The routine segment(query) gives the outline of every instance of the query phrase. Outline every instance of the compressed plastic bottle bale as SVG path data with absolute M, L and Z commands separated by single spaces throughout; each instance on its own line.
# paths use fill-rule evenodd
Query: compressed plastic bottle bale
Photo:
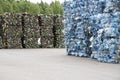
M 41 36 L 41 44 L 42 48 L 54 48 L 54 43 L 53 45 L 54 41 L 54 37 L 52 36 Z
M 0 14 L 0 50 L 2 47 L 2 16 Z
M 58 35 L 63 35 L 62 30 L 63 29 L 59 28 L 57 30 L 56 28 L 55 34 Z
M 2 47 L 2 16 L 0 14 L 0 50 Z
M 114 63 L 119 62 L 119 53 L 114 53 L 119 50 L 115 46 L 116 44 L 118 48 L 119 40 L 117 40 L 119 35 L 119 29 L 118 29 L 120 21 L 118 20 L 120 20 L 119 11 L 120 8 L 119 7 L 117 4 L 119 4 L 119 0 L 114 0 L 116 1 L 110 0 L 112 1 L 108 0 L 101 0 L 95 1 L 95 0 L 90 4 L 95 4 L 89 7 L 91 7 L 90 11 L 91 15 L 90 20 L 90 24 L 91 24 L 90 28 L 92 35 L 92 37 L 90 41 L 91 41 L 91 45 L 93 54 L 90 56 L 93 58 L 95 58 L 102 62 L 110 62 Z M 114 54 L 117 58 L 118 59 L 114 59 L 112 55 Z M 115 17 L 114 13 L 115 15 L 117 12 L 117 17 Z M 97 7 L 92 7 L 95 6 Z M 110 46 L 112 47 L 109 47 Z
M 45 27 L 49 28 L 53 28 L 53 15 L 39 15 L 39 20 L 40 18 L 39 22 L 40 20 L 40 26 L 42 26 L 42 28 L 47 28 Z
M 120 28 L 119 30 L 120 24 L 120 17 L 119 13 L 120 9 L 120 5 L 119 7 L 120 1 L 118 0 L 86 0 L 82 1 L 78 0 L 73 0 L 69 1 L 65 1 L 63 4 L 64 16 L 64 25 L 65 27 L 63 31 L 65 38 L 65 46 L 66 44 L 68 54 L 74 53 L 72 54 L 77 55 L 84 56 L 88 56 L 91 54 L 89 53 L 92 49 L 93 54 L 91 56 L 92 58 L 96 58 L 98 60 L 102 62 L 108 62 L 115 63 L 119 62 L 119 55 L 120 55 L 118 51 L 119 51 L 119 44 Z M 85 44 L 80 43 L 81 39 Z M 81 49 L 83 50 L 80 50 Z M 83 54 L 84 53 L 86 54 Z
M 51 28 L 47 28 L 49 27 L 43 28 L 41 26 L 41 36 L 53 36 L 53 29 Z
M 119 11 L 118 13 L 117 11 L 117 16 L 115 16 L 116 13 L 112 13 L 112 15 L 110 12 L 111 15 L 108 14 L 110 13 L 105 13 L 103 14 L 104 16 L 104 18 L 100 20 L 102 20 L 100 24 L 104 25 L 104 27 L 102 28 L 104 29 L 99 29 L 98 33 L 99 33 L 98 37 L 96 38 L 100 39 L 98 41 L 100 44 L 97 51 L 99 53 L 94 54 L 93 53 L 91 57 L 93 57 L 102 62 L 117 63 L 119 63 L 120 61 L 120 53 L 116 51 L 120 50 L 119 49 L 119 43 L 120 45 L 118 35 L 120 34 L 119 29 L 119 25 L 115 25 L 118 24 L 119 24 L 119 18 L 120 20 Z M 104 20 L 104 24 L 103 23 L 102 21 Z
M 54 36 L 53 31 L 53 15 L 42 15 L 40 17 L 41 19 L 40 23 L 41 23 L 40 27 L 41 37 L 41 44 L 42 48 L 53 48 L 54 46 L 53 42 L 54 44 L 54 38 L 53 34 Z
M 46 15 L 44 19 L 45 19 L 45 26 L 48 27 L 53 28 L 53 15 Z
M 2 25 L 3 34 L 2 32 L 2 34 L 4 47 L 11 48 L 22 48 L 21 40 L 22 28 L 20 24 L 17 23 L 21 23 L 16 21 L 15 23 L 16 18 L 15 17 L 16 15 L 19 16 L 17 19 L 21 20 L 21 15 L 19 14 L 9 13 L 5 13 L 5 15 L 4 13 L 2 17 L 4 22 Z M 11 19 L 12 17 L 12 21 Z
M 24 13 L 26 14 L 21 15 L 24 17 L 22 18 L 23 22 L 22 24 L 23 28 L 24 39 L 23 42 L 25 43 L 23 43 L 25 46 L 25 48 L 39 48 L 40 47 L 38 43 L 39 38 L 41 37 L 40 34 L 40 29 L 38 17 L 39 16 L 35 15 Z
M 2 37 L 0 35 L 0 50 L 2 47 Z
M 101 36 L 103 35 L 103 30 L 105 30 L 103 29 L 105 27 L 104 24 L 107 22 L 107 20 L 104 20 L 106 16 L 107 17 L 109 15 L 105 16 L 105 14 L 100 14 L 99 13 L 95 15 L 93 15 L 90 17 L 91 20 L 90 23 L 91 23 L 91 27 L 90 28 L 91 28 L 91 33 L 92 33 L 91 46 L 92 47 L 92 55 L 91 56 L 92 58 L 98 58 L 99 55 L 98 53 L 100 46 L 102 44 L 102 37 Z M 101 47 L 103 49 L 103 47 Z M 104 21 L 103 20 L 104 20 Z
M 63 16 L 59 15 L 55 15 L 54 18 L 55 16 L 55 25 L 57 26 L 58 24 L 58 27 L 62 27 L 63 28 L 64 27 L 62 22 L 63 20 Z
M 77 56 L 88 56 L 92 53 L 89 53 L 90 47 L 89 40 L 91 36 L 90 34 L 91 34 L 88 28 L 90 27 L 89 22 L 89 18 L 91 14 L 90 15 L 90 11 L 89 7 L 91 6 L 90 2 L 92 1 L 86 1 L 88 0 L 82 1 L 77 0 L 74 0 L 70 1 L 66 1 L 63 3 L 64 17 L 64 25 L 65 27 L 63 31 L 65 36 L 65 44 L 67 47 L 68 54 L 73 53 Z M 79 40 L 80 41 L 86 42 L 84 44 L 82 43 L 78 44 Z M 73 49 L 70 47 L 68 46 L 73 46 L 74 49 Z M 72 38 L 72 42 L 71 40 Z
M 21 22 L 20 24 L 21 20 L 21 14 L 15 13 L 5 13 L 6 17 L 5 15 L 4 18 L 6 21 L 5 20 L 6 25 L 17 26 L 21 26 Z
M 104 12 L 111 13 L 115 12 L 120 11 L 120 5 L 119 7 L 120 1 L 118 0 L 106 0 L 106 7 L 104 11 Z
M 14 24 L 10 24 L 15 21 L 13 17 L 12 21 L 9 22 L 10 19 L 11 21 L 11 16 L 14 17 L 16 16 L 14 15 L 17 15 L 22 16 L 20 14 L 6 13 L 4 14 L 3 15 L 4 24 L 2 25 L 3 27 L 3 31 L 5 32 L 5 36 L 6 35 L 9 37 L 10 36 L 14 36 L 14 38 L 17 34 L 17 37 L 20 37 L 22 32 L 21 30 L 22 29 L 20 24 L 19 26 L 17 23 L 13 25 Z M 18 17 L 18 19 L 19 19 L 19 18 Z M 21 21 L 21 18 L 20 19 Z M 19 21 L 19 23 L 20 23 L 20 22 Z M 7 34 L 8 34 L 9 35 L 7 35 Z
M 106 0 L 94 0 L 90 3 L 92 4 L 90 10 L 91 15 L 90 18 L 90 23 L 91 27 L 90 25 L 90 31 L 92 35 L 91 44 L 92 52 L 93 54 L 90 56 L 94 56 L 92 55 L 95 54 L 96 56 L 100 43 L 101 45 L 101 42 L 98 37 L 99 35 L 100 37 L 101 33 L 98 33 L 99 29 L 101 29 L 102 30 L 104 26 L 100 23 L 105 21 L 102 21 L 104 17 L 104 15 L 102 14 L 104 11 L 106 3 Z
M 64 36 L 62 35 L 56 35 L 56 44 L 55 48 L 65 48 L 64 43 Z
M 39 38 L 31 37 L 33 38 L 25 38 L 24 42 L 25 46 L 25 48 L 40 48 L 41 43 L 40 45 L 38 42 Z
M 10 49 L 21 49 L 22 48 L 21 39 L 22 38 L 16 38 L 14 39 L 11 38 L 7 39 L 7 47 Z
M 40 23 L 42 24 L 40 27 L 41 32 L 40 30 L 41 33 L 41 36 L 53 36 L 54 35 L 53 32 L 53 15 L 41 15 L 41 20 L 44 21 Z
M 37 37 L 35 38 L 40 37 L 40 33 L 39 32 L 40 28 L 38 22 L 38 17 L 35 15 L 27 14 L 23 14 L 24 18 L 24 28 L 23 26 L 24 30 L 25 37 L 31 37 L 29 38 L 33 37 Z
M 54 28 L 55 30 L 54 31 L 55 35 L 63 35 L 62 31 L 64 27 L 63 23 L 62 20 L 63 22 L 63 17 L 59 15 L 55 15 L 54 18 Z

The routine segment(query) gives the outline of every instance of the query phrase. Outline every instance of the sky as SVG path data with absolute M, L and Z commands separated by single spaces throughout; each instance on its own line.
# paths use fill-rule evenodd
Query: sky
M 41 0 L 28 0 L 31 2 L 35 3 L 39 2 L 40 4 Z M 54 0 L 42 0 L 43 2 L 47 2 L 49 5 L 52 1 L 56 1 Z M 58 0 L 62 3 L 64 0 Z

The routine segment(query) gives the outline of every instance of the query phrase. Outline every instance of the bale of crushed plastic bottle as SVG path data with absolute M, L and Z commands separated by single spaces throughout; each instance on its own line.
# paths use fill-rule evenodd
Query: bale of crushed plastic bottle
M 86 1 L 73 0 L 71 1 L 66 1 L 63 3 L 64 17 L 64 25 L 65 27 L 63 31 L 65 38 L 65 44 L 67 49 L 68 55 L 75 54 L 73 55 L 80 56 L 85 56 L 89 57 L 91 53 L 90 46 L 90 44 L 86 44 L 91 41 L 89 41 L 91 34 L 90 36 L 89 26 L 90 28 L 89 23 L 89 18 L 90 14 L 88 13 L 89 11 L 89 9 L 88 9 L 90 5 L 89 6 L 89 1 L 85 0 Z
M 0 35 L 0 49 L 2 49 L 2 37 Z
M 54 36 L 41 36 L 41 44 L 42 48 L 54 48 Z
M 64 26 L 65 26 L 63 31 L 65 38 L 65 44 L 67 49 L 68 55 L 75 54 L 73 55 L 80 56 L 86 56 L 94 58 L 102 62 L 119 63 L 120 61 L 120 54 L 119 49 L 120 43 L 119 39 L 120 33 L 119 35 L 120 29 L 119 31 L 120 23 L 120 0 L 83 0 L 85 1 L 77 0 L 65 0 L 64 4 L 63 2 L 64 18 Z M 92 49 L 92 53 L 91 55 L 91 51 Z
M 64 29 L 64 25 L 62 21 L 63 21 L 63 17 L 59 15 L 55 15 L 54 18 L 55 16 L 54 20 L 55 19 L 54 23 L 55 35 L 63 35 L 62 30 Z
M 7 13 L 6 13 L 2 15 L 3 22 L 2 27 L 2 32 L 3 30 L 2 34 L 3 40 L 3 45 L 4 43 L 3 47 L 10 48 L 22 48 L 21 39 L 22 29 L 20 21 L 21 23 L 21 14 Z
M 119 63 L 120 61 L 120 53 L 119 51 L 120 47 L 119 49 L 120 44 L 119 46 L 120 42 L 119 36 L 120 34 L 119 29 L 120 25 L 119 27 L 120 23 L 120 7 L 117 5 L 120 4 L 120 1 L 118 0 L 111 1 L 107 0 L 105 2 L 105 6 L 103 12 L 103 13 L 98 14 L 91 16 L 92 25 L 92 29 L 90 29 L 93 30 L 93 29 L 97 31 L 94 32 L 92 39 L 91 37 L 92 46 L 91 44 L 92 48 L 96 51 L 95 54 L 93 50 L 93 54 L 91 56 L 92 58 L 96 58 L 99 61 L 104 62 L 115 63 Z M 98 28 L 95 28 L 95 26 L 98 26 Z
M 65 48 L 64 41 L 64 36 L 62 35 L 56 35 L 56 44 L 55 48 Z
M 23 43 L 25 48 L 39 48 L 38 39 L 39 41 L 40 35 L 40 28 L 38 18 L 38 16 L 36 15 L 28 14 L 26 13 L 22 15 L 22 23 L 23 21 L 22 25 L 23 33 L 23 38 L 22 36 L 23 40 Z
M 60 15 L 54 15 L 53 18 L 54 23 L 53 27 L 54 41 L 54 47 L 57 48 L 65 48 L 64 43 L 64 35 L 62 31 L 64 29 L 64 25 L 62 21 L 63 21 L 63 17 Z
M 0 50 L 2 47 L 2 16 L 0 14 Z
M 110 13 L 105 13 L 101 15 L 102 19 L 100 19 L 101 23 L 99 24 L 103 25 L 100 27 L 104 26 L 103 28 L 99 29 L 97 33 L 98 33 L 98 36 L 95 38 L 99 39 L 97 40 L 99 44 L 99 46 L 97 50 L 97 53 L 91 55 L 92 57 L 97 59 L 98 60 L 102 62 L 118 63 L 120 62 L 120 51 L 119 53 L 120 47 L 120 36 L 119 38 L 120 34 L 120 29 L 119 31 L 120 23 L 120 12 L 114 12 L 116 13 L 108 14 Z M 104 20 L 104 24 L 103 22 Z M 94 45 L 96 45 L 95 43 Z
M 54 39 L 53 26 L 54 25 L 53 22 L 53 15 L 39 15 L 39 23 L 40 27 L 41 39 L 41 47 L 44 48 L 54 48 Z

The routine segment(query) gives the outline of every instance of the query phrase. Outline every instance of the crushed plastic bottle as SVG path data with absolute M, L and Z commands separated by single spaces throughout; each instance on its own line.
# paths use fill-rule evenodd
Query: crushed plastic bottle
M 99 61 L 104 62 L 115 63 L 119 63 L 120 61 L 120 22 L 120 0 L 66 0 L 65 1 L 63 4 L 64 16 L 64 25 L 65 27 L 63 31 L 65 38 L 65 44 L 67 49 L 68 55 L 70 55 L 72 54 L 76 56 L 85 56 L 97 59 Z M 92 51 L 92 55 L 91 53 Z
M 89 45 L 90 41 L 89 42 L 90 36 L 89 38 L 90 34 L 90 31 L 88 30 L 89 26 L 89 16 L 90 16 L 88 7 L 91 6 L 87 4 L 89 4 L 89 1 L 85 0 L 87 1 L 81 0 L 73 0 L 71 1 L 66 1 L 63 3 L 64 17 L 64 25 L 65 27 L 63 31 L 64 32 L 65 40 L 65 44 L 67 47 L 66 46 L 68 54 L 68 55 L 71 54 L 73 54 L 77 56 L 85 56 L 89 57 L 90 53 L 91 54 L 89 50 L 90 50 L 90 43 Z

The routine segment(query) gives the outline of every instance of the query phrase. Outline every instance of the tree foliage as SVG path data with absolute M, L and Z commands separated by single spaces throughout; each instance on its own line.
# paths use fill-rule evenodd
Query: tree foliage
M 22 13 L 26 12 L 32 14 L 63 14 L 62 6 L 61 6 L 60 2 L 56 0 L 56 1 L 51 3 L 51 4 L 46 3 L 41 0 L 41 3 L 33 3 L 27 0 L 0 0 L 0 13 L 11 12 L 18 13 Z

